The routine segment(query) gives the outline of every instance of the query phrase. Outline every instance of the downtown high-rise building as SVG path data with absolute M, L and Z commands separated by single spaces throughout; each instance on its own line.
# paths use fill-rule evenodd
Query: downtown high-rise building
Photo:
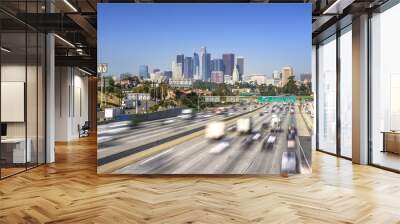
M 202 47 L 200 51 L 201 57 L 201 80 L 207 81 L 210 80 L 211 72 L 211 54 L 207 53 L 206 48 L 204 47 Z
M 235 84 L 235 82 L 239 82 L 241 79 L 239 70 L 239 66 L 240 65 L 236 64 L 234 69 L 233 72 L 232 76 L 232 80 Z
M 213 71 L 212 70 L 211 75 L 210 81 L 216 83 L 224 83 L 224 75 L 223 71 Z
M 292 67 L 288 66 L 284 67 L 283 66 L 281 73 L 282 76 L 281 81 L 282 79 L 281 84 L 282 86 L 286 85 L 289 79 L 289 77 L 293 76 L 293 71 Z
M 233 72 L 235 61 L 235 55 L 232 53 L 225 53 L 227 54 L 223 54 L 222 57 L 224 64 L 224 71 L 225 75 L 230 75 L 231 77 Z
M 185 57 L 184 60 L 184 64 L 183 66 L 184 70 L 183 75 L 184 73 L 184 78 L 187 79 L 193 79 L 193 75 L 194 67 L 193 58 L 191 57 Z
M 167 70 L 165 71 L 164 72 L 164 76 L 168 79 L 172 79 L 172 73 L 173 75 L 172 71 Z
M 272 77 L 273 76 L 272 78 L 275 80 L 280 80 L 281 78 L 281 74 L 278 70 L 274 70 L 273 73 Z
M 196 53 L 194 53 L 193 58 L 193 73 L 194 79 L 200 79 L 200 62 L 199 55 Z
M 222 59 L 212 59 L 211 62 L 211 71 L 222 71 L 223 73 L 224 69 L 224 64 Z
M 239 76 L 239 80 L 242 80 L 243 79 L 244 71 L 244 57 L 238 56 L 236 59 L 236 64 L 238 68 Z
M 181 63 L 182 65 L 182 74 L 184 71 L 184 54 L 180 54 L 176 56 L 176 63 Z
M 180 63 L 172 62 L 172 79 L 175 80 L 183 80 L 182 65 L 182 63 Z
M 139 76 L 142 78 L 149 78 L 149 72 L 148 65 L 140 65 L 139 68 Z

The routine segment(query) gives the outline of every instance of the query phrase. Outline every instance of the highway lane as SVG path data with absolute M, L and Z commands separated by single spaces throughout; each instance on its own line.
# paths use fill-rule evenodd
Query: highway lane
M 259 147 L 259 152 L 257 156 L 253 160 L 249 167 L 246 169 L 245 173 L 254 174 L 261 174 L 265 173 L 270 174 L 280 174 L 281 168 L 281 163 L 282 153 L 287 150 L 287 141 L 286 136 L 287 132 L 287 128 L 289 124 L 289 117 L 292 116 L 289 113 L 281 115 L 282 123 L 281 122 L 282 131 L 277 134 L 277 139 L 275 145 L 270 149 L 263 149 L 261 144 Z M 271 134 L 269 131 L 263 140 L 264 142 Z
M 171 136 L 204 126 L 206 123 L 217 120 L 221 120 L 228 117 L 224 115 L 213 115 L 211 116 L 203 117 L 198 117 L 192 120 L 187 120 L 176 118 L 171 118 L 174 122 L 165 125 L 161 125 L 164 120 L 157 122 L 151 122 L 148 126 L 145 121 L 140 128 L 136 129 L 130 129 L 122 133 L 114 132 L 110 134 L 100 134 L 100 137 L 103 137 L 107 136 L 113 139 L 105 142 L 103 142 L 98 144 L 98 153 L 97 155 L 98 159 L 104 158 L 136 147 L 161 140 Z M 247 112 L 247 110 L 239 110 L 229 116 L 234 116 L 238 114 Z M 115 128 L 120 128 L 117 124 Z M 106 129 L 102 127 L 102 129 Z
M 286 133 L 289 122 L 293 122 L 292 115 L 288 114 L 285 117 L 282 113 L 282 124 L 283 132 L 278 135 L 278 141 L 274 148 L 268 150 L 262 149 L 262 141 L 256 141 L 248 147 L 242 146 L 242 141 L 248 136 L 235 133 L 229 133 L 225 138 L 220 141 L 210 141 L 202 136 L 173 147 L 161 153 L 142 160 L 116 171 L 115 173 L 152 173 L 169 174 L 173 173 L 186 174 L 227 174 L 231 173 L 238 174 L 242 173 L 253 174 L 280 174 L 280 164 L 283 151 L 287 150 L 287 146 Z M 272 118 L 270 114 L 262 116 L 257 115 L 253 115 L 254 128 L 255 132 L 260 131 L 262 122 L 268 121 Z M 269 134 L 268 130 L 263 133 L 262 139 Z
M 201 136 L 174 147 L 162 153 L 155 155 L 116 171 L 116 173 L 180 173 L 184 170 L 189 171 L 194 164 L 197 164 L 197 161 L 208 155 L 210 149 L 220 143 L 216 141 L 211 141 Z M 223 141 L 225 142 L 231 140 L 233 136 L 227 136 Z M 245 118 L 249 115 L 244 115 Z M 187 173 L 186 171 L 181 173 Z

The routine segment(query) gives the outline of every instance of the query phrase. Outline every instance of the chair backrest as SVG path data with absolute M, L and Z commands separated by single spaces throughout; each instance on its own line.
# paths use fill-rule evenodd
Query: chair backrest
M 89 121 L 85 121 L 84 126 L 83 124 L 82 128 L 89 128 L 90 127 L 89 123 L 90 125 Z

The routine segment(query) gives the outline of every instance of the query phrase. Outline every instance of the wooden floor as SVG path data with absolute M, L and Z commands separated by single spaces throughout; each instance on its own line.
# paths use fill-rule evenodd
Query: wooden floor
M 56 164 L 40 167 L 0 181 L 0 223 L 165 223 L 211 223 L 215 224 L 232 223 L 400 223 L 400 175 L 372 167 L 353 165 L 348 161 L 317 152 L 313 153 L 313 174 L 308 176 L 300 175 L 287 178 L 272 176 L 245 177 L 233 176 L 216 177 L 208 176 L 173 177 L 169 176 L 97 176 L 96 171 L 96 146 L 94 138 L 87 138 L 81 141 L 69 144 L 57 144 Z

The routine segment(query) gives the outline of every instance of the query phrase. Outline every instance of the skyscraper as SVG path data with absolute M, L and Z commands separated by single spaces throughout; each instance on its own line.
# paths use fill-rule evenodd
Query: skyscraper
M 233 72 L 235 60 L 233 59 L 235 58 L 234 54 L 230 53 L 226 53 L 228 54 L 223 54 L 224 69 L 225 76 L 226 75 L 230 75 L 231 77 Z
M 211 71 L 224 71 L 224 64 L 222 59 L 215 59 L 211 60 Z
M 236 64 L 238 67 L 239 76 L 239 80 L 242 80 L 242 78 L 244 74 L 244 58 L 240 56 L 239 55 L 236 59 Z
M 281 74 L 278 70 L 274 70 L 273 73 L 273 79 L 278 80 L 282 79 L 281 78 Z
M 182 74 L 184 71 L 184 54 L 180 54 L 176 56 L 176 63 L 181 63 L 182 65 Z
M 224 73 L 221 71 L 212 71 L 211 74 L 211 82 L 220 83 L 224 83 Z
M 193 58 L 191 57 L 185 57 L 184 62 L 184 78 L 187 79 L 192 79 L 193 77 Z
M 202 47 L 200 51 L 201 55 L 201 67 L 202 71 L 201 72 L 202 76 L 201 79 L 204 80 L 209 80 L 211 75 L 211 67 L 210 69 L 211 63 L 211 54 L 207 53 L 205 47 Z
M 281 84 L 282 86 L 286 85 L 290 76 L 293 76 L 293 71 L 292 67 L 288 66 L 284 67 L 282 69 L 282 80 Z
M 200 79 L 200 64 L 199 55 L 196 53 L 194 53 L 193 62 L 193 71 L 194 75 L 193 73 L 195 79 Z
M 235 67 L 233 71 L 232 78 L 232 79 L 234 83 L 240 81 L 239 65 L 235 65 Z
M 139 76 L 143 78 L 149 78 L 149 76 L 148 65 L 140 65 L 139 68 Z
M 172 71 L 167 70 L 165 71 L 164 72 L 164 76 L 169 79 L 172 79 Z
M 180 63 L 172 62 L 172 79 L 175 80 L 181 80 L 183 79 L 182 68 L 182 63 Z

